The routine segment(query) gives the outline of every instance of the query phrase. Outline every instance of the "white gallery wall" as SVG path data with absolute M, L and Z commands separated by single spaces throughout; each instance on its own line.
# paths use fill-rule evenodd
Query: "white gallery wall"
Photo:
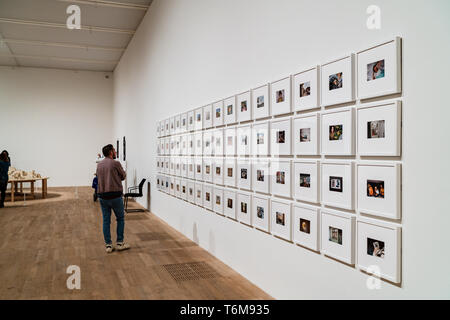
M 450 222 L 448 197 L 449 165 L 448 120 L 450 115 L 447 96 L 450 44 L 448 40 L 450 2 L 446 0 L 420 1 L 381 0 L 376 3 L 381 9 L 381 30 L 368 30 L 366 8 L 374 2 L 363 0 L 334 1 L 274 0 L 227 0 L 155 0 L 123 57 L 114 74 L 114 111 L 115 137 L 127 136 L 128 185 L 143 177 L 152 179 L 151 211 L 193 240 L 274 297 L 279 299 L 412 298 L 450 298 L 450 258 L 447 241 Z M 401 287 L 383 281 L 380 288 L 371 290 L 366 286 L 367 275 L 346 265 L 281 240 L 155 190 L 156 179 L 157 121 L 213 102 L 368 47 L 398 36 L 403 38 L 403 114 L 402 279 Z M 145 206 L 146 198 L 140 200 Z
M 82 72 L 48 69 L 0 67 L 0 151 L 4 149 L 9 151 L 13 166 L 21 170 L 33 170 L 49 177 L 48 186 L 86 186 L 91 184 L 96 167 L 95 158 L 105 144 L 112 143 L 112 120 L 113 82 L 111 74 L 107 80 L 103 72 Z

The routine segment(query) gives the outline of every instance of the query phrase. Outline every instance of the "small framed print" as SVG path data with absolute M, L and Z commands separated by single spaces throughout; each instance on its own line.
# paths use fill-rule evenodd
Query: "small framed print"
M 271 107 L 272 115 L 276 116 L 277 115 L 287 114 L 292 112 L 291 101 L 291 80 L 290 76 L 285 78 L 271 83 Z
M 189 179 L 195 179 L 195 161 L 193 157 L 187 157 L 187 175 Z
M 169 131 L 171 135 L 172 135 L 176 134 L 175 127 L 175 117 L 176 116 L 170 118 L 170 126 Z
M 159 138 L 157 140 L 157 155 L 162 155 L 161 148 L 161 142 Z
M 371 219 L 359 218 L 357 222 L 357 262 L 359 269 L 370 272 L 372 266 L 378 266 L 380 273 L 380 277 L 397 284 L 401 282 L 401 228 L 394 224 L 382 222 Z
M 248 190 L 252 190 L 252 165 L 250 160 L 237 160 L 237 187 Z
M 319 228 L 319 208 L 305 205 L 295 204 L 293 208 L 293 217 L 294 221 L 293 226 L 293 238 L 294 242 L 300 245 L 315 251 L 319 251 L 319 237 L 320 233 Z
M 289 241 L 292 241 L 291 218 L 291 212 L 292 206 L 290 202 L 283 201 L 277 200 L 271 200 L 271 223 L 270 232 L 274 235 Z
M 169 174 L 170 174 L 170 166 L 171 160 L 170 162 L 170 157 L 166 157 L 164 163 L 164 173 Z
M 213 125 L 212 106 L 213 105 L 208 105 L 203 107 L 203 128 L 206 129 L 211 128 Z
M 319 184 L 319 161 L 313 160 L 295 160 L 294 163 L 294 195 L 295 199 L 308 202 L 315 203 L 319 203 Z
M 224 183 L 224 159 L 222 158 L 214 158 L 213 172 L 213 182 L 214 184 L 223 185 Z
M 194 128 L 196 130 L 201 130 L 204 128 L 203 125 L 203 108 L 198 108 L 196 109 L 195 110 Z
M 203 181 L 203 161 L 202 157 L 196 157 L 194 161 L 195 179 L 199 181 Z
M 357 73 L 358 95 L 358 99 L 365 99 L 399 93 L 401 92 L 401 38 L 397 37 L 389 41 L 372 47 L 357 53 L 357 61 L 358 69 Z
M 254 191 L 262 193 L 269 194 L 270 190 L 270 164 L 269 160 L 255 160 L 253 164 L 253 171 L 252 176 L 253 182 L 252 186 Z
M 171 150 L 170 149 L 171 144 L 170 141 L 171 143 L 171 138 L 170 137 L 166 137 L 164 140 L 165 145 L 164 149 L 165 151 L 165 155 L 170 155 Z
M 401 163 L 379 162 L 361 162 L 357 164 L 358 208 L 358 212 L 393 219 L 401 219 Z
M 164 120 L 160 121 L 158 121 L 157 125 L 159 129 L 158 130 L 159 136 L 157 137 L 164 137 L 165 135 L 165 131 Z
M 217 156 L 224 156 L 224 130 L 222 129 L 218 129 L 213 131 L 213 137 L 212 141 L 213 143 L 213 147 L 214 155 Z
M 272 155 L 292 155 L 292 141 L 291 137 L 292 129 L 292 121 L 290 117 L 288 119 L 278 120 L 272 120 L 271 125 L 271 149 Z
M 195 183 L 192 181 L 188 181 L 187 184 L 187 201 L 191 203 L 195 203 Z
M 180 155 L 181 153 L 181 136 L 177 135 L 178 136 L 174 136 L 174 154 L 176 155 Z
M 161 159 L 160 157 L 156 157 L 156 165 L 157 173 L 161 173 L 162 169 L 161 171 L 162 166 L 161 163 Z
M 224 192 L 223 188 L 217 187 L 214 188 L 213 197 L 213 211 L 217 213 L 218 214 L 223 215 L 224 213 Z
M 157 137 L 159 138 L 161 137 L 161 133 L 160 129 L 161 130 L 160 126 L 160 122 L 158 120 L 156 124 Z
M 211 158 L 203 158 L 203 181 L 208 182 L 212 182 L 213 180 L 213 162 Z
M 269 128 L 270 122 L 267 121 L 262 123 L 254 124 L 252 132 L 252 151 L 253 155 L 258 156 L 266 156 L 270 155 L 270 137 L 269 132 L 270 132 Z
M 164 180 L 165 185 L 164 187 L 164 191 L 166 194 L 170 194 L 170 177 L 166 176 L 165 177 L 165 182 Z
M 232 219 L 236 219 L 236 192 L 232 190 L 228 189 L 224 189 L 224 215 Z
M 322 144 L 321 142 L 322 153 L 326 155 L 355 155 L 354 120 L 354 108 L 345 108 L 343 109 L 337 109 L 330 111 L 323 112 L 321 115 L 321 120 L 322 124 L 321 131 Z
M 251 98 L 250 91 L 248 91 L 237 95 L 237 121 L 242 122 L 248 121 L 252 120 L 252 111 Z
M 171 135 L 170 126 L 170 119 L 166 119 L 165 122 L 165 135 L 167 136 Z
M 212 107 L 213 121 L 213 126 L 220 126 L 224 124 L 224 104 L 222 99 L 221 101 L 220 101 L 213 103 Z
M 326 205 L 350 210 L 354 210 L 354 194 L 353 179 L 354 163 L 350 161 L 343 161 L 327 162 L 329 161 L 321 163 L 321 176 L 322 182 L 321 186 L 322 194 L 322 203 Z
M 160 191 L 161 191 L 161 176 L 159 175 L 158 174 L 156 178 L 157 190 Z
M 304 155 L 319 155 L 319 113 L 313 113 L 311 114 L 307 114 L 294 118 L 293 122 L 294 132 L 293 137 L 294 151 L 295 155 L 301 156 Z
M 186 201 L 187 199 L 187 181 L 185 179 L 181 179 L 180 182 L 180 188 L 181 190 L 180 189 L 181 196 L 180 194 L 181 199 Z
M 237 128 L 236 135 L 236 144 L 237 154 L 241 156 L 249 156 L 251 153 L 251 141 L 252 129 L 251 125 L 247 125 L 245 126 L 241 126 Z
M 212 210 L 213 208 L 213 189 L 212 185 L 204 184 L 203 187 L 203 206 L 205 209 Z
M 181 128 L 180 132 L 183 133 L 187 131 L 187 113 L 183 113 L 182 115 L 181 113 Z
M 289 198 L 292 196 L 291 191 L 291 160 L 280 161 L 271 161 L 270 167 L 271 169 L 271 191 L 273 195 Z
M 189 177 L 188 176 L 188 172 L 187 159 L 186 157 L 182 157 L 181 159 L 180 157 L 181 167 L 181 176 L 185 178 Z
M 237 172 L 237 164 L 236 159 L 232 158 L 225 158 L 224 161 L 224 184 L 231 187 L 236 187 L 237 179 L 236 180 Z
M 237 122 L 236 102 L 236 98 L 237 97 L 233 96 L 226 99 L 224 99 L 224 124 L 232 124 Z
M 174 157 L 170 157 L 169 160 L 169 173 L 170 175 L 174 175 L 176 174 L 175 165 L 175 159 Z
M 228 156 L 232 156 L 236 155 L 236 128 L 234 127 L 224 129 L 224 141 L 225 155 Z
M 187 137 L 187 147 L 186 154 L 189 155 L 194 155 L 195 153 L 195 134 L 190 133 L 186 135 Z
M 270 211 L 269 204 L 270 203 L 269 198 L 264 196 L 258 195 L 253 195 L 252 216 L 252 223 L 254 227 L 265 232 L 269 232 Z
M 355 100 L 355 84 L 354 77 L 355 72 L 354 53 L 342 58 L 322 65 L 321 68 L 321 106 L 327 106 L 351 102 Z
M 203 183 L 195 183 L 195 204 L 201 207 L 203 206 Z
M 203 132 L 203 155 L 209 156 L 213 155 L 212 136 L 213 131 L 209 130 L 207 130 Z
M 181 131 L 181 115 L 177 115 L 176 117 L 175 115 L 175 134 L 179 134 Z
M 187 138 L 188 140 L 188 135 L 184 134 L 180 136 L 181 146 L 181 152 L 180 150 L 181 155 L 187 155 L 188 145 Z
M 251 195 L 250 193 L 242 192 L 238 192 L 237 195 L 237 220 L 247 225 L 251 226 L 251 217 L 252 213 L 251 208 Z
M 160 145 L 161 155 L 166 155 L 165 144 L 165 138 L 160 138 Z
M 259 87 L 252 90 L 252 102 L 254 119 L 260 119 L 270 117 L 271 113 L 270 112 L 270 103 L 269 90 L 269 86 L 268 84 Z
M 355 231 L 355 217 L 350 214 L 326 209 L 328 210 L 322 210 L 321 217 L 321 242 L 322 246 L 321 251 L 326 255 L 346 263 L 350 265 L 354 265 L 355 261 L 354 249 L 355 247 L 354 235 Z
M 169 180 L 170 188 L 170 192 L 168 193 L 172 196 L 175 196 L 175 179 L 174 177 L 170 177 Z
M 187 114 L 187 130 L 190 132 L 195 130 L 195 112 L 193 111 L 189 111 Z
M 392 102 L 383 102 L 362 106 L 357 109 L 357 120 L 358 154 L 362 156 L 401 156 L 401 101 L 394 101 Z
M 181 159 L 179 157 L 175 157 L 174 161 L 175 169 L 175 175 L 177 176 L 181 176 Z
M 176 136 L 171 136 L 170 139 L 170 154 L 173 155 L 177 155 L 176 150 Z
M 202 156 L 203 154 L 203 133 L 201 132 L 196 132 L 194 136 L 195 141 L 194 148 L 194 154 L 197 156 Z
M 298 73 L 293 76 L 293 83 L 294 87 L 293 91 L 294 97 L 293 101 L 294 105 L 294 111 L 300 111 L 318 108 L 320 108 L 320 102 L 319 104 L 320 96 L 319 83 L 318 79 L 320 78 L 319 70 L 319 66 L 314 67 L 314 68 Z

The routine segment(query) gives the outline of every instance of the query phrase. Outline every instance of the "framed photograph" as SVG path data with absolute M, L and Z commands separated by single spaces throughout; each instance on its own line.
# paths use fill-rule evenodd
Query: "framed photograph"
M 370 273 L 374 272 L 373 267 L 375 265 L 380 273 L 380 277 L 397 284 L 401 282 L 401 228 L 394 224 L 382 222 L 373 219 L 359 218 L 357 222 L 357 262 L 358 268 Z
M 175 134 L 177 134 L 181 133 L 181 115 L 177 115 L 176 117 L 175 115 Z
M 188 172 L 187 159 L 186 157 L 182 157 L 181 159 L 180 157 L 181 165 L 181 175 L 183 178 L 187 178 L 188 176 Z
M 201 207 L 203 207 L 203 183 L 195 183 L 195 204 Z
M 187 130 L 190 132 L 195 130 L 195 113 L 192 109 L 192 111 L 187 112 Z
M 285 78 L 271 83 L 271 107 L 272 115 L 276 116 L 277 115 L 286 114 L 292 112 L 291 99 L 291 80 L 290 76 Z
M 251 102 L 250 91 L 248 91 L 237 95 L 237 121 L 242 122 L 248 121 L 252 120 L 252 107 Z
M 228 156 L 232 156 L 236 155 L 237 151 L 236 146 L 236 128 L 234 127 L 229 127 L 225 129 L 224 130 L 224 141 L 225 155 Z
M 176 134 L 175 127 L 175 117 L 176 116 L 170 118 L 170 126 L 169 130 L 171 136 L 172 135 Z
M 203 187 L 203 206 L 204 208 L 209 210 L 213 210 L 213 187 L 212 185 L 204 184 Z
M 197 156 L 202 156 L 203 154 L 203 132 L 196 132 L 194 135 L 195 142 L 194 147 L 194 154 Z
M 180 139 L 181 143 L 180 142 L 181 147 L 180 154 L 183 155 L 187 155 L 187 149 L 188 144 L 187 143 L 188 135 L 184 134 L 182 135 L 180 135 Z
M 169 174 L 170 174 L 170 157 L 166 157 L 165 159 L 164 166 L 164 173 Z
M 236 192 L 232 190 L 228 189 L 224 189 L 224 215 L 232 219 L 237 219 L 236 212 L 236 206 L 237 208 L 236 199 Z
M 186 135 L 187 139 L 187 147 L 186 154 L 189 155 L 194 155 L 195 153 L 195 134 L 191 133 L 190 133 Z
M 361 162 L 357 164 L 358 208 L 359 213 L 363 213 L 397 220 L 401 218 L 401 164 L 388 162 Z
M 173 137 L 174 141 L 174 155 L 180 155 L 181 153 L 181 136 L 178 135 Z
M 161 122 L 157 121 L 156 126 L 157 137 L 159 138 L 161 137 L 161 133 L 160 129 L 161 131 L 160 123 Z M 119 141 L 118 139 L 117 142 Z
M 164 121 L 158 121 L 157 124 L 157 131 L 158 137 L 161 137 L 165 136 L 164 125 Z M 118 139 L 117 141 L 119 141 Z
M 201 130 L 204 128 L 203 125 L 203 108 L 201 107 L 196 109 L 195 110 L 194 129 L 197 130 Z
M 166 176 L 165 175 L 165 179 L 164 183 L 165 183 L 164 191 L 166 194 L 170 194 L 170 177 Z
M 181 179 L 180 182 L 180 188 L 181 190 L 180 194 L 181 199 L 187 201 L 187 181 L 185 179 Z
M 298 73 L 293 76 L 293 83 L 294 87 L 293 91 L 294 97 L 293 101 L 294 105 L 294 111 L 301 111 L 313 109 L 320 108 L 320 98 L 319 81 L 320 75 L 319 70 L 319 66 L 314 67 L 314 68 Z
M 213 211 L 217 213 L 218 214 L 223 215 L 224 213 L 224 189 L 219 187 L 215 187 L 214 189 L 213 198 Z
M 314 203 L 319 203 L 320 185 L 319 172 L 319 161 L 315 160 L 295 160 L 294 163 L 294 198 L 298 200 L 303 201 Z
M 166 155 L 165 146 L 165 138 L 161 138 L 159 139 L 160 145 L 160 149 L 161 155 Z M 117 146 L 119 146 L 119 140 L 117 140 Z M 119 157 L 119 154 L 118 155 Z
M 260 119 L 270 117 L 271 113 L 270 112 L 270 103 L 269 88 L 269 84 L 264 85 L 252 90 L 252 95 L 253 117 L 255 119 Z
M 321 146 L 322 150 L 322 153 L 326 155 L 338 155 L 347 156 L 355 154 L 355 139 L 354 134 L 355 130 L 354 113 L 354 108 L 350 108 L 336 109 L 324 112 L 321 115 L 322 124 L 321 128 L 322 136 L 321 134 L 322 142 Z
M 195 179 L 195 158 L 191 157 L 187 157 L 187 174 L 189 179 Z
M 222 129 L 216 129 L 218 130 L 214 130 L 212 134 L 213 140 L 212 138 L 213 147 L 213 151 L 215 156 L 224 156 L 224 130 Z
M 237 135 L 236 142 L 237 155 L 244 156 L 249 156 L 251 153 L 251 146 L 252 126 L 250 125 L 244 125 L 246 126 L 241 126 L 237 128 L 236 135 Z
M 166 119 L 165 122 L 165 135 L 167 136 L 171 135 L 170 126 L 170 119 Z
M 357 109 L 357 122 L 358 154 L 362 156 L 401 156 L 401 101 L 394 101 L 392 102 L 379 102 L 375 104 L 366 105 L 362 106 Z
M 203 158 L 203 181 L 212 183 L 213 179 L 213 160 L 210 158 Z
M 203 133 L 203 152 L 202 154 L 206 156 L 212 156 L 213 154 L 212 137 L 213 131 L 211 130 L 205 130 Z
M 165 153 L 166 155 L 170 155 L 171 153 L 171 149 L 172 143 L 171 145 L 172 137 L 171 138 L 170 136 L 165 138 Z
M 213 161 L 213 182 L 214 184 L 223 185 L 224 183 L 224 159 L 222 158 L 214 158 Z
M 290 202 L 271 199 L 271 217 L 270 230 L 271 234 L 289 241 L 292 241 L 291 216 L 292 205 Z
M 307 114 L 296 117 L 293 121 L 294 132 L 293 135 L 294 153 L 299 156 L 308 155 L 319 155 L 319 113 L 313 113 L 311 114 Z
M 224 99 L 224 124 L 232 124 L 237 122 L 236 100 L 236 99 L 235 95 L 226 99 Z
M 213 126 L 222 126 L 224 123 L 224 104 L 222 99 L 221 101 L 220 101 L 213 103 L 212 107 L 213 121 Z
M 292 120 L 289 116 L 289 118 L 281 120 L 272 120 L 271 125 L 271 151 L 272 155 L 292 155 L 292 141 L 291 137 L 292 129 Z
M 169 194 L 172 196 L 175 196 L 175 177 L 169 177 L 170 190 Z
M 248 190 L 252 190 L 252 167 L 251 160 L 237 160 L 237 187 Z
M 273 195 L 279 196 L 287 198 L 291 198 L 292 195 L 291 190 L 291 160 L 282 160 L 278 161 L 271 161 L 270 167 L 271 169 L 271 191 Z
M 251 203 L 251 195 L 250 193 L 242 192 L 242 191 L 237 193 L 237 220 L 247 225 L 251 226 L 251 217 L 252 213 L 251 208 L 252 204 Z
M 198 157 L 194 158 L 194 163 L 195 179 L 199 181 L 203 181 L 203 158 L 201 157 Z
M 350 54 L 350 55 L 334 61 L 321 65 L 321 106 L 327 106 L 351 102 L 355 100 L 355 71 L 354 54 Z
M 321 213 L 321 242 L 322 246 L 321 251 L 326 255 L 351 265 L 355 265 L 355 257 L 354 253 L 355 245 L 354 237 L 355 229 L 355 217 L 350 214 L 333 210 L 323 209 Z
M 237 178 L 236 180 L 237 174 L 237 162 L 235 158 L 225 158 L 224 161 L 224 184 L 231 187 L 236 187 L 237 185 Z
M 358 99 L 364 99 L 393 94 L 400 93 L 402 89 L 401 68 L 402 64 L 401 57 L 401 38 L 397 37 L 389 41 L 372 47 L 357 53 L 357 61 L 358 69 L 357 73 L 358 95 Z
M 252 223 L 254 227 L 265 232 L 269 232 L 270 210 L 269 204 L 270 202 L 270 198 L 265 196 L 259 195 L 253 195 L 252 216 Z
M 188 115 L 187 113 L 183 113 L 182 115 L 181 113 L 181 133 L 185 133 L 187 130 L 187 119 Z
M 170 157 L 169 160 L 169 173 L 170 175 L 174 175 L 176 174 L 175 165 L 175 157 Z
M 269 160 L 253 160 L 252 186 L 254 191 L 266 194 L 269 194 L 270 190 L 270 164 Z
M 211 128 L 213 125 L 213 118 L 212 109 L 212 105 L 208 105 L 203 107 L 203 128 L 206 129 Z
M 302 246 L 310 249 L 315 251 L 319 251 L 319 245 L 320 241 L 319 237 L 320 233 L 319 228 L 319 211 L 320 211 L 318 207 L 309 206 L 301 204 L 294 204 L 293 209 L 294 222 L 293 225 L 293 238 L 294 242 Z
M 161 173 L 162 169 L 161 170 L 162 166 L 161 163 L 161 159 L 160 157 L 156 157 L 156 167 L 157 173 Z
M 327 161 L 321 163 L 321 172 L 322 182 L 321 186 L 322 194 L 322 203 L 329 206 L 351 210 L 354 210 L 354 194 L 353 179 L 354 163 L 351 161 Z
M 181 176 L 181 159 L 179 157 L 175 157 L 174 159 L 175 171 L 175 175 L 177 176 Z
M 194 204 L 195 202 L 195 183 L 192 181 L 187 181 L 187 201 Z
M 269 128 L 270 122 L 268 121 L 262 123 L 254 124 L 252 132 L 252 151 L 253 155 L 258 156 L 266 156 L 270 155 L 270 137 L 269 132 L 270 132 Z

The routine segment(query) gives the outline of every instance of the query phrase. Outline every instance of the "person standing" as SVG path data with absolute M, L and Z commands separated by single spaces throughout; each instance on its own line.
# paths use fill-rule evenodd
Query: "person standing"
M 103 232 L 107 253 L 111 253 L 114 249 L 112 244 L 110 230 L 111 210 L 113 210 L 116 217 L 117 225 L 117 238 L 116 247 L 118 251 L 129 249 L 130 245 L 124 242 L 124 226 L 125 228 L 124 213 L 123 192 L 122 181 L 126 179 L 126 174 L 119 161 L 115 161 L 117 156 L 116 151 L 111 143 L 103 147 L 102 151 L 105 157 L 105 159 L 98 163 L 96 173 L 98 180 L 98 195 L 103 217 Z
M 0 208 L 4 208 L 4 203 L 6 195 L 6 191 L 9 177 L 8 178 L 8 173 L 10 165 L 10 161 L 8 153 L 4 150 L 0 155 Z

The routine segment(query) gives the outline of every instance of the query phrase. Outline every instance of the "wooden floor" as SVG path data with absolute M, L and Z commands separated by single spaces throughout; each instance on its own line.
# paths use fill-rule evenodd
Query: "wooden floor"
M 6 208 L 0 210 L 0 299 L 272 299 L 271 297 L 187 238 L 150 213 L 130 213 L 126 215 L 125 239 L 132 246 L 131 250 L 106 254 L 101 229 L 101 212 L 98 203 L 93 202 L 91 188 L 49 188 L 49 199 L 42 199 L 19 201 L 14 203 L 6 202 Z M 69 290 L 65 284 L 69 275 L 65 271 L 69 265 L 78 265 L 81 271 L 81 290 Z M 115 242 L 115 221 L 110 227 Z

